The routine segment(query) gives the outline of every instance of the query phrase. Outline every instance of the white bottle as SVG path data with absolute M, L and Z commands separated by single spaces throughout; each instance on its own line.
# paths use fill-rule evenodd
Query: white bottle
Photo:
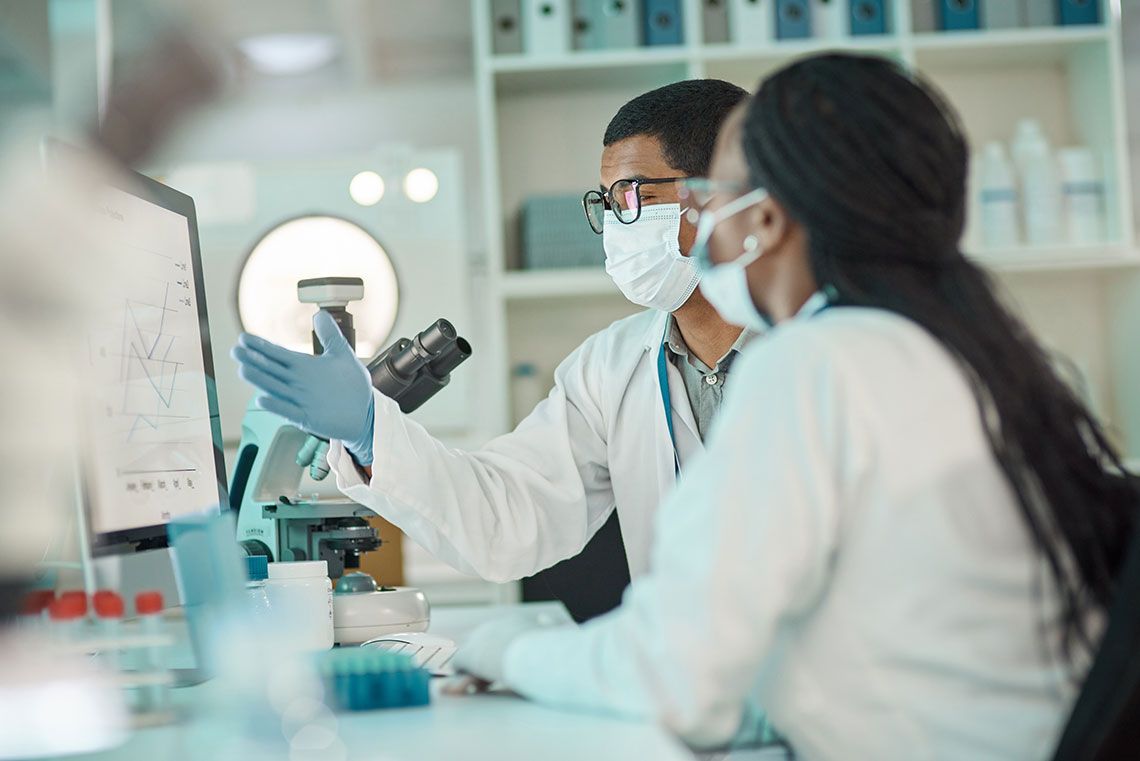
M 1059 181 L 1055 163 L 1049 144 L 1039 123 L 1034 120 L 1027 119 L 1019 122 L 1013 146 L 1013 156 L 1018 169 L 1023 207 L 1023 222 L 1026 240 L 1031 245 L 1050 245 L 1059 243 L 1061 239 L 1061 205 Z
M 280 633 L 283 639 L 287 638 L 292 649 L 301 652 L 332 649 L 334 642 L 333 598 L 331 581 L 328 577 L 327 561 L 276 562 L 268 564 L 268 578 L 265 588 L 275 623 L 282 627 Z
M 1062 198 L 1068 243 L 1082 245 L 1103 242 L 1105 235 L 1105 194 L 1104 185 L 1095 156 L 1089 148 L 1083 146 L 1063 149 L 1058 152 L 1058 164 L 1060 169 Z
M 980 204 L 983 240 L 988 249 L 1015 247 L 1020 241 L 1018 196 L 1015 174 L 1002 143 L 994 141 L 986 144 L 981 159 L 981 177 Z
M 245 560 L 248 579 L 246 586 L 246 593 L 249 609 L 254 620 L 266 624 L 270 623 L 271 608 L 267 589 L 268 569 L 268 558 L 264 556 L 247 556 Z

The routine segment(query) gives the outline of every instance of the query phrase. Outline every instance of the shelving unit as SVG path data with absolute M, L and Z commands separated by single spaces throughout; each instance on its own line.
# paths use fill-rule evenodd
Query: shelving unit
M 634 313 L 600 267 L 604 257 L 598 237 L 598 269 L 519 271 L 517 209 L 525 197 L 534 193 L 579 192 L 596 186 L 602 134 L 608 121 L 622 104 L 646 90 L 686 78 L 720 77 L 753 91 L 763 77 L 796 58 L 828 50 L 876 53 L 895 58 L 942 89 L 960 113 L 973 149 L 993 139 L 1009 140 L 1019 117 L 1033 117 L 1041 122 L 1054 145 L 1086 144 L 1103 157 L 1106 169 L 1107 237 L 1103 244 L 984 250 L 972 225 L 968 225 L 963 248 L 996 272 L 1039 336 L 1085 368 L 1098 405 L 1133 457 L 1140 456 L 1140 358 L 1134 358 L 1130 325 L 1140 325 L 1140 250 L 1135 247 L 1118 2 L 1103 0 L 1102 23 L 1094 26 L 912 34 L 910 0 L 891 0 L 891 34 L 837 40 L 776 41 L 752 48 L 733 43 L 702 44 L 701 0 L 683 0 L 684 45 L 667 47 L 573 52 L 543 56 L 496 56 L 491 53 L 489 0 L 474 0 L 475 67 L 487 226 L 487 285 L 492 295 L 492 333 L 503 340 L 493 349 L 504 387 L 510 384 L 510 367 L 522 361 L 534 363 L 549 381 L 556 363 L 602 324 L 599 317 Z M 504 431 L 513 423 L 505 394 L 494 413 Z

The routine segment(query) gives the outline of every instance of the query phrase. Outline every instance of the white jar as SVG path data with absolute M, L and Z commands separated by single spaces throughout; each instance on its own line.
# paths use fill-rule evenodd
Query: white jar
M 1060 242 L 1062 231 L 1060 184 L 1055 160 L 1049 143 L 1039 123 L 1033 120 L 1023 120 L 1019 125 L 1013 148 L 1014 160 L 1019 172 L 1024 219 L 1024 229 L 1027 242 L 1033 245 L 1055 245 Z
M 979 196 L 983 239 L 987 248 L 996 249 L 1013 247 L 1019 243 L 1018 196 L 1014 170 L 1006 156 L 1004 146 L 998 142 L 986 143 L 981 159 L 981 188 Z
M 276 634 L 298 651 L 330 650 L 334 642 L 333 605 L 332 586 L 328 574 L 326 561 L 271 562 L 265 589 L 278 630 Z
M 1094 153 L 1087 147 L 1065 148 L 1057 153 L 1061 176 L 1061 184 L 1068 242 L 1074 244 L 1095 244 L 1103 241 L 1105 226 L 1105 192 L 1103 179 Z

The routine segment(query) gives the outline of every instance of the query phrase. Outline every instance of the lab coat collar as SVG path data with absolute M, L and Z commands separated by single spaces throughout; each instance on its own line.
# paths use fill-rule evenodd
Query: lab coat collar
M 799 319 L 811 317 L 822 311 L 830 305 L 831 299 L 825 291 L 821 289 L 812 294 L 804 303 L 793 317 L 792 319 Z

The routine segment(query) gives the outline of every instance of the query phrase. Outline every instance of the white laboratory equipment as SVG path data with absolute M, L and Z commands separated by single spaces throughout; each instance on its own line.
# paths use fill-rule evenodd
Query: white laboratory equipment
M 315 651 L 332 649 L 334 640 L 332 587 L 328 574 L 327 561 L 320 561 L 280 562 L 268 564 L 268 579 L 265 583 L 265 590 L 278 630 L 277 634 L 289 642 L 299 651 Z
M 985 145 L 981 159 L 981 186 L 979 196 L 983 241 L 988 248 L 1004 248 L 1018 245 L 1020 235 L 1018 193 L 1015 173 L 1004 147 L 1000 142 L 992 141 Z
M 1095 244 L 1103 241 L 1105 236 L 1105 187 L 1095 154 L 1087 147 L 1079 146 L 1059 150 L 1057 157 L 1060 174 L 1062 198 L 1067 242 L 1079 245 Z
M 1014 161 L 1017 167 L 1020 181 L 1024 226 L 1026 241 L 1032 245 L 1050 245 L 1061 241 L 1061 208 L 1060 187 L 1056 164 L 1049 142 L 1038 121 L 1030 119 L 1024 119 L 1018 123 L 1013 146 Z

